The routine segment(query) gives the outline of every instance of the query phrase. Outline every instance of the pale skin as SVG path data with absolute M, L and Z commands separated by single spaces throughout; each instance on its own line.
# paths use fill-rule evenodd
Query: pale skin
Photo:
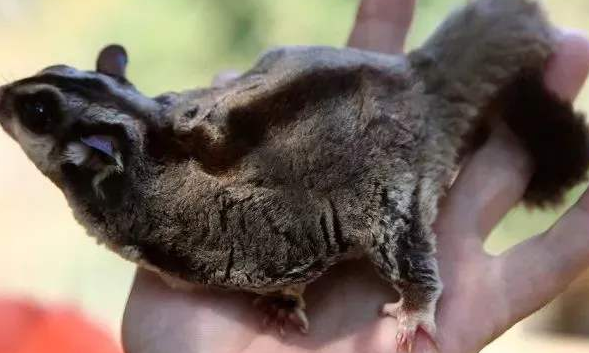
M 552 300 L 589 266 L 589 192 L 585 192 L 574 206 L 546 232 L 535 236 L 497 256 L 487 254 L 482 246 L 493 228 L 520 200 L 533 170 L 530 159 L 509 131 L 499 126 L 486 144 L 468 159 L 442 204 L 435 227 L 438 238 L 438 258 L 444 290 L 437 312 L 437 340 L 439 351 L 453 353 L 477 352 L 512 326 Z M 154 274 L 139 269 L 128 301 L 123 323 L 123 343 L 128 353 L 176 352 L 197 353 L 274 353 L 323 352 L 346 353 L 359 352 L 390 353 L 396 350 L 396 322 L 394 318 L 377 316 L 380 306 L 394 298 L 395 293 L 375 273 L 371 266 L 362 262 L 348 262 L 338 266 L 307 288 L 305 295 L 311 327 L 308 335 L 293 333 L 282 339 L 275 331 L 260 329 L 261 314 L 252 306 L 252 295 L 209 290 L 198 290 L 190 293 L 171 289 Z M 407 32 L 412 18 L 415 0 L 363 0 L 347 45 L 392 54 L 402 52 Z M 589 69 L 589 42 L 581 35 L 563 31 L 557 51 L 546 70 L 545 81 L 548 87 L 564 99 L 573 101 L 583 85 Z M 419 333 L 412 351 L 417 353 L 437 351 L 426 335 Z M 230 74 L 216 80 L 229 79 Z

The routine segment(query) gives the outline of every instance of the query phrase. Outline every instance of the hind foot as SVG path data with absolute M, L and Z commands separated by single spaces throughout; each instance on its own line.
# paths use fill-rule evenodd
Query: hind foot
M 427 334 L 432 342 L 435 342 L 434 338 L 436 331 L 436 327 L 434 319 L 434 310 L 425 308 L 412 310 L 403 307 L 403 301 L 401 300 L 395 303 L 388 303 L 384 305 L 381 310 L 381 315 L 390 316 L 396 318 L 398 322 L 396 341 L 397 341 L 397 352 L 412 352 L 416 334 L 418 330 L 420 330 Z
M 304 334 L 308 333 L 309 325 L 307 316 L 305 312 L 305 303 L 302 297 L 302 291 L 285 290 L 279 293 L 260 296 L 254 300 L 254 305 L 264 313 L 264 317 L 262 323 L 263 329 L 274 325 L 281 336 L 285 336 L 286 332 L 286 327 L 288 324 Z

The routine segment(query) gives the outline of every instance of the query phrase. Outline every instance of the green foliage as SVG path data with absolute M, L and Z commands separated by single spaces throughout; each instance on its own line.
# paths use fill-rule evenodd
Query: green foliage
M 150 94 L 156 94 L 166 90 L 175 90 L 205 85 L 216 72 L 228 68 L 247 69 L 260 54 L 269 47 L 283 45 L 321 44 L 338 46 L 344 44 L 354 17 L 357 2 L 349 0 L 288 0 L 284 1 L 266 0 L 221 1 L 187 0 L 151 1 L 130 0 L 118 4 L 115 11 L 110 11 L 94 29 L 90 37 L 96 48 L 110 42 L 119 42 L 128 47 L 131 57 L 130 75 L 140 88 Z M 457 4 L 459 0 L 424 0 L 419 2 L 419 18 L 412 32 L 411 43 L 421 41 L 438 23 L 452 5 Z

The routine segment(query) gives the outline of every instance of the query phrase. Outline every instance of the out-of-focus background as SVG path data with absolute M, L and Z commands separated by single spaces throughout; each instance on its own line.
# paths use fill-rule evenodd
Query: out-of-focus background
M 216 72 L 229 68 L 245 69 L 268 47 L 289 44 L 323 44 L 339 46 L 344 43 L 354 18 L 358 0 L 244 0 L 238 1 L 220 0 L 0 0 L 0 83 L 8 82 L 31 74 L 48 65 L 63 63 L 92 70 L 97 51 L 106 44 L 114 42 L 124 44 L 130 54 L 129 78 L 143 91 L 153 95 L 169 90 L 177 90 L 207 85 Z M 27 297 L 45 302 L 73 303 L 117 335 L 134 270 L 133 266 L 95 244 L 75 222 L 59 190 L 40 174 L 19 149 L 5 134 L 0 134 L 0 295 Z M 525 323 L 516 327 L 488 348 L 487 352 L 505 352 L 531 348 L 536 352 L 589 352 L 589 277 L 580 280 L 568 294 Z M 546 229 L 565 208 L 555 211 L 529 211 L 516 208 L 497 229 L 488 247 L 491 251 L 498 252 L 528 236 Z M 418 45 L 436 26 L 450 10 L 467 0 L 420 0 L 409 44 L 411 48 Z M 565 27 L 589 31 L 589 3 L 585 0 L 544 0 L 553 21 Z M 589 91 L 585 88 L 577 103 L 579 108 L 589 112 Z M 574 202 L 584 188 L 580 187 L 570 193 L 569 204 Z

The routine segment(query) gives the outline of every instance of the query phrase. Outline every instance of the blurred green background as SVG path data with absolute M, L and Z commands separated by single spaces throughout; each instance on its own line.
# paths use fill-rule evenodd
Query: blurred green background
M 61 63 L 92 70 L 97 51 L 106 44 L 116 42 L 125 45 L 130 55 L 129 78 L 145 93 L 153 95 L 170 90 L 178 90 L 207 85 L 215 73 L 228 68 L 247 69 L 259 54 L 269 47 L 290 44 L 324 44 L 338 46 L 344 44 L 353 21 L 357 0 L 123 0 L 0 0 L 0 80 L 8 82 L 34 73 L 45 66 Z M 0 133 L 2 161 L 0 168 L 0 294 L 23 295 L 45 301 L 72 302 L 117 333 L 133 273 L 133 266 L 95 244 L 74 221 L 60 192 L 41 175 L 12 141 Z M 496 230 L 489 245 L 491 251 L 496 252 L 548 227 L 564 208 L 554 211 L 514 210 Z M 451 9 L 467 1 L 449 0 L 419 0 L 416 19 L 411 32 L 409 47 L 419 45 Z M 575 28 L 585 32 L 589 31 L 589 2 L 585 0 L 545 0 L 545 4 L 553 20 L 564 27 Z M 581 110 L 589 111 L 589 92 L 585 88 L 576 104 Z M 569 204 L 575 201 L 584 188 L 580 187 L 571 192 Z

